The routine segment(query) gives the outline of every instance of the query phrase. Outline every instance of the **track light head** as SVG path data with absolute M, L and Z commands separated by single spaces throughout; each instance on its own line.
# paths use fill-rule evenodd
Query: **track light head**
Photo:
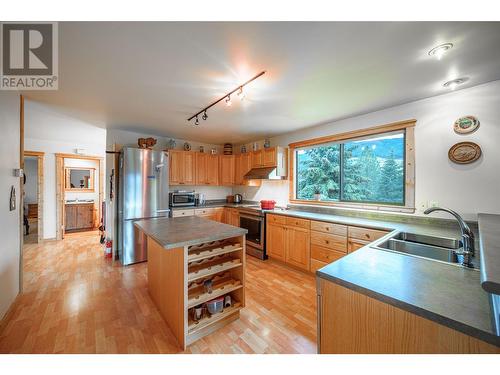
M 231 100 L 230 95 L 228 95 L 225 101 L 226 105 L 227 106 L 231 106 L 232 104 Z
M 205 120 L 209 119 L 208 118 L 208 116 L 205 110 L 203 116 L 202 114 L 202 119 Z
M 199 120 L 197 115 L 195 118 L 195 125 L 199 125 Z
M 243 86 L 240 86 L 240 88 L 237 94 L 241 101 L 242 100 L 246 97 L 246 95 L 243 91 Z

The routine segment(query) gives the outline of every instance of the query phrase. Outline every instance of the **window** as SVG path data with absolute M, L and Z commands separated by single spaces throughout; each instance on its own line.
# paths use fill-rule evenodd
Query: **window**
M 290 145 L 292 155 L 294 180 L 291 192 L 291 201 L 303 201 L 330 205 L 384 207 L 388 210 L 392 207 L 412 210 L 414 205 L 413 178 L 414 174 L 413 151 L 413 127 L 404 127 L 383 132 L 374 127 L 374 135 L 367 130 L 361 131 L 359 137 L 355 132 L 349 136 L 343 134 L 325 139 L 299 142 L 306 145 Z

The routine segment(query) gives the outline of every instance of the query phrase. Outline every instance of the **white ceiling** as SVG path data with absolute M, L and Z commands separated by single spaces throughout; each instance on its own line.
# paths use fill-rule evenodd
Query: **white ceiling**
M 117 128 L 210 143 L 245 142 L 444 93 L 449 91 L 441 86 L 447 80 L 467 75 L 471 79 L 460 88 L 500 79 L 500 23 L 418 22 L 349 23 L 271 22 L 222 23 L 180 22 L 151 23 L 143 22 L 120 23 L 68 22 L 59 24 L 59 91 L 25 92 L 28 98 L 61 107 L 79 118 L 107 128 Z M 186 121 L 188 117 L 262 70 L 268 72 L 250 85 L 246 99 L 228 108 L 222 102 L 208 112 L 209 119 L 196 126 Z M 445 42 L 451 42 L 456 46 L 440 61 L 426 55 L 431 48 Z

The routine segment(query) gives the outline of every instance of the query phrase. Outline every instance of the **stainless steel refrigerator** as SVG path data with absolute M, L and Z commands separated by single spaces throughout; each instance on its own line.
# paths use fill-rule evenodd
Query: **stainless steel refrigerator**
M 125 147 L 120 154 L 119 169 L 118 200 L 119 204 L 118 211 L 118 252 L 121 263 L 127 265 L 148 260 L 145 236 L 135 228 L 134 222 L 141 219 L 150 218 L 169 217 L 169 203 L 168 199 L 169 187 L 169 170 L 168 153 L 164 151 L 156 151 L 129 147 Z

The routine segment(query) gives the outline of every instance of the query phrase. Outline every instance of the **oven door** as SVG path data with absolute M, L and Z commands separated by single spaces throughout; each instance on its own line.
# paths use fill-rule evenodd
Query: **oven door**
M 240 212 L 240 227 L 248 230 L 248 233 L 246 235 L 246 240 L 248 245 L 256 248 L 262 250 L 264 249 L 264 230 L 263 226 L 264 222 L 264 217 L 249 215 Z

